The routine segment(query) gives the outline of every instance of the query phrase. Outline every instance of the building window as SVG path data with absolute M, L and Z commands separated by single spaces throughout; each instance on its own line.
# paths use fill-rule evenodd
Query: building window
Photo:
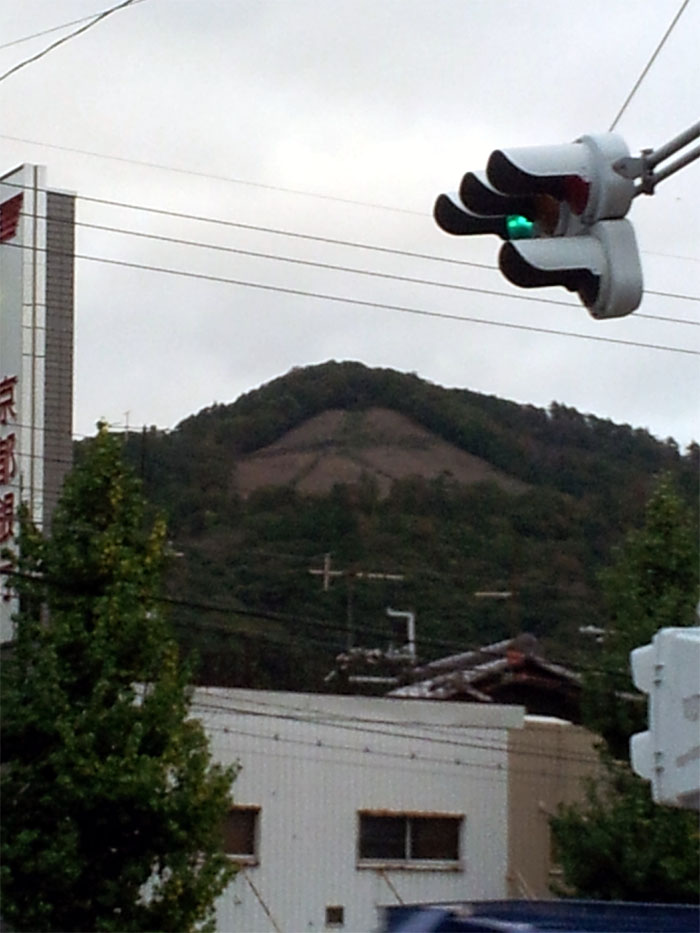
M 223 837 L 225 853 L 235 860 L 247 864 L 257 864 L 259 807 L 252 807 L 236 806 L 229 811 L 223 823 Z
M 344 923 L 344 907 L 340 905 L 327 905 L 325 911 L 325 923 L 326 927 L 333 928 L 343 927 Z
M 412 813 L 391 813 L 371 811 L 360 811 L 359 816 L 358 863 L 361 868 L 387 864 L 394 867 L 416 867 L 460 869 L 460 839 L 463 817 L 459 815 Z

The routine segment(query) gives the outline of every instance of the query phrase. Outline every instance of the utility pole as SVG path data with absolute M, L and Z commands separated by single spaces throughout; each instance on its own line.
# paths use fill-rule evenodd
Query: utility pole
M 348 650 L 353 647 L 354 637 L 353 588 L 354 581 L 359 579 L 368 580 L 384 580 L 400 582 L 405 579 L 404 574 L 399 574 L 375 571 L 335 570 L 331 569 L 331 553 L 327 551 L 324 555 L 323 568 L 309 568 L 308 572 L 312 575 L 320 575 L 323 579 L 323 591 L 327 592 L 330 588 L 330 583 L 334 577 L 345 577 L 347 581 L 347 609 L 346 613 L 347 629 L 347 646 Z

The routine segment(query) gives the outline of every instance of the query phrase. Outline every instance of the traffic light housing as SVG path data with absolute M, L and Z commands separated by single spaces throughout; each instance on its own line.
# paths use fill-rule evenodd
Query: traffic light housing
M 559 285 L 576 292 L 593 317 L 604 318 L 628 315 L 640 305 L 642 294 L 642 272 L 633 226 L 624 218 L 635 194 L 634 181 L 619 175 L 614 166 L 630 154 L 625 142 L 616 134 L 586 135 L 572 144 L 493 151 L 489 157 L 485 173 L 469 172 L 463 177 L 458 196 L 439 195 L 433 217 L 444 231 L 458 235 L 493 233 L 505 241 L 499 253 L 499 267 L 504 276 L 516 286 L 531 288 Z
M 660 629 L 651 643 L 636 649 L 630 655 L 633 680 L 638 689 L 648 694 L 648 730 L 631 736 L 630 744 L 631 763 L 636 773 L 650 781 L 655 802 L 691 809 L 700 809 L 700 626 Z

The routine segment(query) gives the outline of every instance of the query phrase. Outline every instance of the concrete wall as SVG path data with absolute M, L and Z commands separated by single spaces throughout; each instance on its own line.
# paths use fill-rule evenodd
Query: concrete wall
M 561 879 L 552 850 L 549 817 L 557 812 L 558 805 L 581 801 L 584 797 L 585 781 L 599 772 L 599 759 L 595 749 L 596 737 L 585 729 L 562 720 L 526 717 L 524 729 L 511 731 L 509 738 L 509 790 L 508 794 L 509 836 L 508 896 L 518 898 L 547 898 L 552 896 L 551 885 Z
M 238 760 L 243 767 L 234 787 L 235 804 L 260 807 L 256 864 L 246 866 L 219 901 L 218 929 L 224 931 L 298 931 L 332 929 L 367 931 L 377 928 L 379 905 L 422 900 L 501 897 L 506 896 L 508 773 L 508 728 L 518 728 L 522 721 L 521 708 L 384 699 L 199 688 L 193 712 L 204 721 L 216 760 L 229 763 Z M 363 810 L 462 815 L 460 865 L 449 869 L 432 866 L 360 867 L 357 856 L 358 812 Z M 326 907 L 343 907 L 343 926 L 326 926 Z

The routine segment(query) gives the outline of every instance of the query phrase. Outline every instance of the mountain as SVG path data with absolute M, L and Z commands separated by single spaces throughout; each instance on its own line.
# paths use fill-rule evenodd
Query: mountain
M 127 436 L 125 452 L 143 478 L 148 496 L 165 511 L 176 555 L 168 587 L 173 621 L 184 649 L 198 655 L 197 679 L 211 683 L 321 690 L 335 655 L 349 646 L 385 647 L 395 635 L 385 607 L 415 611 L 419 656 L 426 660 L 529 631 L 559 660 L 575 664 L 595 650 L 578 629 L 605 622 L 595 577 L 624 533 L 639 522 L 655 474 L 668 470 L 693 504 L 698 464 L 697 445 L 683 456 L 673 441 L 659 442 L 646 431 L 612 423 L 555 403 L 544 410 L 461 389 L 445 389 L 410 375 L 350 362 L 330 362 L 290 372 L 226 405 L 215 405 L 185 419 L 171 432 L 152 430 Z M 474 595 L 486 591 L 512 592 L 509 599 L 489 599 Z
M 328 495 L 338 483 L 357 485 L 368 481 L 374 483 L 381 499 L 389 495 L 395 481 L 416 476 L 428 480 L 448 477 L 460 484 L 491 482 L 508 491 L 517 492 L 528 488 L 525 483 L 509 476 L 482 458 L 475 456 L 444 440 L 425 427 L 397 412 L 387 408 L 371 407 L 363 411 L 329 409 L 308 419 L 285 433 L 275 442 L 237 459 L 234 469 L 233 480 L 236 491 L 246 499 L 254 490 L 269 486 L 290 486 L 303 495 Z

